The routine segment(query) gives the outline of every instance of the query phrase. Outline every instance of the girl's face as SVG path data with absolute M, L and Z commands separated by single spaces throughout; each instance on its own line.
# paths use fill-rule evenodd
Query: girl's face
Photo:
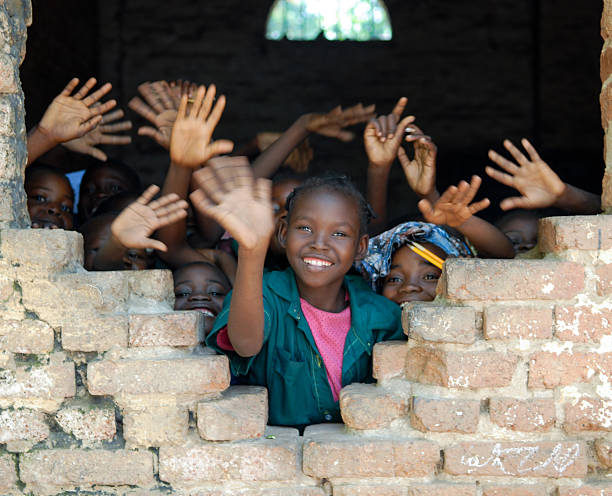
M 382 295 L 400 305 L 407 302 L 416 301 L 432 301 L 435 297 L 438 280 L 442 271 L 415 253 L 407 245 L 396 250 L 393 255 L 390 270 L 383 283 Z M 421 243 L 428 249 L 445 260 L 446 254 L 438 247 L 429 243 Z
M 26 186 L 27 206 L 32 222 L 32 227 L 37 228 L 60 228 L 70 230 L 73 226 L 73 207 L 74 197 L 71 186 L 66 178 L 55 174 L 48 174 L 40 173 L 31 178 Z
M 86 177 L 86 182 L 81 184 L 79 206 L 79 215 L 82 215 L 84 219 L 90 218 L 100 204 L 108 197 L 127 191 L 129 182 L 125 176 L 118 171 L 108 167 L 99 167 Z
M 295 272 L 299 287 L 320 288 L 332 285 L 342 280 L 356 259 L 363 257 L 367 250 L 368 236 L 360 233 L 360 222 L 358 210 L 355 200 L 342 194 L 322 189 L 309 192 L 297 198 L 288 222 L 283 222 L 279 234 L 279 239 L 285 248 L 288 261 Z

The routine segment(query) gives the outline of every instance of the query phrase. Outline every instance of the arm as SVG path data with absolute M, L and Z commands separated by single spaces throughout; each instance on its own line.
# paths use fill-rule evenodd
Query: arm
M 112 87 L 110 83 L 105 84 L 87 97 L 88 92 L 96 85 L 96 78 L 90 78 L 75 94 L 71 95 L 79 82 L 78 78 L 73 78 L 47 108 L 40 122 L 28 134 L 27 144 L 28 154 L 27 165 L 31 164 L 36 159 L 59 144 L 82 136 L 90 131 L 102 121 L 102 115 L 117 105 L 115 100 L 96 105 L 99 100 L 110 91 Z
M 503 184 L 517 190 L 522 196 L 506 198 L 499 204 L 503 211 L 517 208 L 532 209 L 545 208 L 553 206 L 577 214 L 597 214 L 601 209 L 601 200 L 599 196 L 580 189 L 563 182 L 555 172 L 542 160 L 537 152 L 527 139 L 520 141 L 528 154 L 528 158 L 508 140 L 504 140 L 504 146 L 517 162 L 515 163 L 490 150 L 489 158 L 505 172 L 500 171 L 491 167 L 486 167 L 486 172 L 490 177 Z
M 343 128 L 367 120 L 373 115 L 374 106 L 363 107 L 359 104 L 344 110 L 339 106 L 326 114 L 305 114 L 300 117 L 270 146 L 261 153 L 252 165 L 256 177 L 270 177 L 275 173 L 296 146 L 297 147 L 311 132 L 338 139 L 345 142 L 352 140 L 354 135 Z
M 486 198 L 476 203 L 471 203 L 475 196 L 482 181 L 480 177 L 474 175 L 470 183 L 463 181 L 457 186 L 451 186 L 444 192 L 436 203 L 432 205 L 429 200 L 423 199 L 418 203 L 418 207 L 426 221 L 432 223 L 440 225 L 444 224 L 457 229 L 472 242 L 480 254 L 492 258 L 514 258 L 514 250 L 511 242 L 501 231 L 491 224 L 474 215 L 490 205 L 490 201 Z
M 271 199 L 271 181 L 259 178 L 254 180 L 252 170 L 248 165 L 230 166 L 226 163 L 217 163 L 195 172 L 193 176 L 199 188 L 190 195 L 194 207 L 199 211 L 213 218 L 223 226 L 239 242 L 238 264 L 228 319 L 228 336 L 233 347 L 240 356 L 246 357 L 256 355 L 261 349 L 264 338 L 263 271 L 264 263 L 269 241 L 275 227 Z M 209 167 L 213 170 L 212 179 L 205 173 Z

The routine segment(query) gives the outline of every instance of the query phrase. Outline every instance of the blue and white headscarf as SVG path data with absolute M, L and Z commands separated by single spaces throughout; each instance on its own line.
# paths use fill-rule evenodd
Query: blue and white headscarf
M 369 240 L 368 255 L 359 263 L 358 268 L 374 290 L 380 292 L 384 279 L 388 274 L 390 269 L 392 256 L 396 250 L 411 241 L 430 243 L 439 247 L 449 256 L 460 257 L 473 257 L 474 255 L 465 241 L 453 235 L 438 225 L 422 222 L 406 222 Z

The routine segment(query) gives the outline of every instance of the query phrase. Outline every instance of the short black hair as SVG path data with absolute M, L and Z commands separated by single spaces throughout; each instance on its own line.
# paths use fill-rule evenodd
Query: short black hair
M 135 170 L 128 165 L 115 159 L 109 159 L 105 162 L 95 162 L 88 166 L 81 180 L 81 185 L 85 184 L 90 180 L 90 176 L 96 171 L 100 169 L 110 169 L 121 174 L 126 180 L 126 191 L 133 192 L 140 194 L 142 191 L 142 184 L 139 176 Z
M 55 167 L 42 163 L 34 163 L 29 166 L 25 169 L 24 187 L 27 188 L 29 182 L 39 175 L 44 174 L 54 175 L 63 179 L 68 185 L 74 196 L 72 186 L 63 171 Z
M 211 268 L 217 271 L 223 278 L 225 283 L 227 284 L 228 288 L 232 288 L 232 285 L 229 279 L 223 270 L 218 266 L 210 262 L 202 260 L 203 261 L 199 261 L 189 262 L 180 266 L 176 268 L 172 271 L 173 279 L 175 278 L 177 272 L 184 269 L 192 267 L 198 267 L 196 266 Z
M 324 176 L 316 176 L 308 178 L 302 185 L 297 188 L 288 196 L 286 204 L 287 216 L 287 222 L 289 222 L 296 200 L 302 196 L 317 190 L 326 190 L 334 193 L 338 193 L 353 200 L 357 205 L 360 222 L 360 235 L 367 234 L 368 230 L 368 225 L 374 214 L 372 209 L 361 193 L 347 176 L 343 175 L 328 175 Z

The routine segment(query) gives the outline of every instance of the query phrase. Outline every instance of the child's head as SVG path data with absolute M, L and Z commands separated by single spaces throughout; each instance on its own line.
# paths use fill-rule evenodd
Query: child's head
M 303 176 L 293 173 L 278 174 L 273 180 L 272 189 L 272 203 L 274 211 L 276 227 L 276 233 L 278 231 L 281 221 L 285 219 L 287 214 L 286 206 L 289 195 L 297 188 L 303 184 L 304 180 Z M 280 244 L 277 235 L 272 237 L 270 247 L 271 251 L 276 254 L 284 253 L 284 250 Z
M 406 222 L 370 240 L 368 254 L 360 264 L 362 273 L 370 283 L 373 289 L 400 305 L 412 301 L 431 301 L 435 298 L 437 283 L 442 270 L 433 265 L 410 248 L 410 242 L 416 242 L 443 259 L 452 256 L 460 256 L 469 257 L 473 256 L 467 244 L 457 236 L 440 226 L 422 222 Z
M 231 284 L 223 272 L 216 266 L 207 262 L 193 262 L 180 267 L 173 272 L 175 297 L 175 310 L 196 310 L 201 312 L 204 318 L 206 335 L 211 331 L 216 317 L 222 308 L 225 297 L 231 288 Z
M 141 187 L 141 183 L 139 178 L 135 171 L 128 166 L 122 163 L 112 160 L 104 162 L 95 163 L 88 167 L 81 181 L 78 210 L 79 215 L 83 221 L 90 218 L 103 200 L 114 195 L 125 192 L 129 192 L 140 193 Z
M 132 203 L 136 201 L 140 195 L 136 192 L 124 192 L 109 197 L 103 200 L 95 210 L 95 216 L 106 214 L 113 214 L 117 215 Z
M 117 214 L 106 213 L 95 216 L 81 226 L 79 230 L 83 236 L 84 242 L 84 267 L 88 270 L 94 270 L 93 264 L 97 253 L 101 246 L 111 238 L 111 225 Z M 124 251 L 121 262 L 115 269 L 118 270 L 141 270 L 153 268 L 154 264 L 154 258 L 152 253 L 142 249 L 130 249 Z
M 33 164 L 26 169 L 24 186 L 27 198 L 27 205 L 33 228 L 60 228 L 69 230 L 73 228 L 73 215 L 74 193 L 69 181 L 62 172 L 52 167 L 40 164 Z
M 354 261 L 365 255 L 368 241 L 367 225 L 371 216 L 371 209 L 361 194 L 346 177 L 316 177 L 308 179 L 305 183 L 290 194 L 287 200 L 287 217 L 282 223 L 279 233 L 279 240 L 286 252 L 287 259 L 295 272 L 298 282 L 311 288 L 328 286 L 341 280 L 350 269 Z
M 511 241 L 514 247 L 515 253 L 522 253 L 530 250 L 536 246 L 537 241 L 539 214 L 532 210 L 515 210 L 499 218 L 495 224 Z

